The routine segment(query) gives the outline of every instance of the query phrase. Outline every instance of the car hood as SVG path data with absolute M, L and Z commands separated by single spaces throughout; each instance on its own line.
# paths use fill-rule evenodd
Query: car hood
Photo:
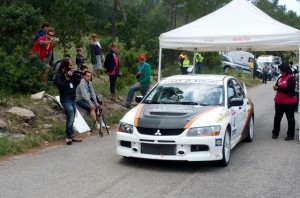
M 225 108 L 220 106 L 203 106 L 181 105 L 171 105 L 143 104 L 139 104 L 139 105 L 127 113 L 121 121 L 126 122 L 133 125 L 137 127 L 149 128 L 172 129 L 185 128 L 189 128 L 195 126 L 205 125 L 208 126 L 212 121 L 217 119 L 219 114 Z

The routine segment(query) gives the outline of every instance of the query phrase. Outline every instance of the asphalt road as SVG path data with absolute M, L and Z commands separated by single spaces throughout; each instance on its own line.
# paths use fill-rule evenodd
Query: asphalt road
M 124 159 L 115 153 L 115 131 L 101 139 L 98 135 L 87 138 L 81 143 L 75 143 L 71 146 L 57 145 L 32 154 L 22 155 L 0 163 L 0 198 L 7 198 L 26 197 L 30 198 L 39 197 L 83 197 L 92 198 L 96 197 L 111 198 L 118 197 L 127 198 L 144 197 L 151 198 L 156 197 L 177 198 L 206 197 L 281 197 L 285 198 L 300 197 L 300 143 L 296 134 L 296 140 L 288 142 L 284 141 L 286 134 L 287 124 L 285 116 L 282 122 L 282 130 L 277 140 L 271 139 L 271 132 L 273 123 L 274 109 L 273 101 L 274 93 L 272 89 L 273 82 L 269 81 L 267 85 L 263 84 L 249 90 L 249 94 L 255 105 L 255 135 L 252 143 L 240 143 L 232 152 L 230 164 L 225 168 L 217 166 L 213 163 L 199 163 L 154 161 L 144 160 L 132 160 Z M 298 112 L 295 119 L 298 126 Z

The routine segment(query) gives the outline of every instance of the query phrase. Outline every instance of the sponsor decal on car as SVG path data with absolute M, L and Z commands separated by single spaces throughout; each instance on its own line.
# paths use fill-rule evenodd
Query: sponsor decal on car
M 218 138 L 216 139 L 215 140 L 215 145 L 216 147 L 221 146 L 222 146 L 222 138 Z
M 232 136 L 235 135 L 236 131 L 236 130 L 235 128 L 232 132 Z
M 196 83 L 211 84 L 218 84 L 222 85 L 223 83 L 223 81 L 216 80 L 202 79 L 166 79 L 168 80 L 163 80 L 162 84 L 167 83 L 190 83 L 188 84 L 192 83 Z

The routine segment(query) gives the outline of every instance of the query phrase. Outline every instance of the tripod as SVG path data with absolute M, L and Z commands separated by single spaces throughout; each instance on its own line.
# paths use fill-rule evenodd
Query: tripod
M 98 107 L 96 111 L 97 115 L 97 117 L 96 121 L 95 121 L 93 126 L 91 130 L 92 132 L 98 120 L 100 126 L 99 129 L 99 134 L 102 138 L 103 136 L 103 129 L 102 125 L 103 123 L 106 130 L 106 132 L 109 136 L 109 133 L 105 120 L 103 113 L 103 111 L 101 107 Z

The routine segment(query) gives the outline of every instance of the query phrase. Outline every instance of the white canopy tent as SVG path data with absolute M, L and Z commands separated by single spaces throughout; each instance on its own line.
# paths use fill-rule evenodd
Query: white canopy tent
M 159 40 L 160 47 L 159 56 L 158 81 L 161 77 L 161 63 L 162 49 L 169 49 L 191 51 L 200 51 L 204 52 L 213 51 L 230 51 L 234 50 L 255 51 L 300 51 L 300 30 L 294 28 L 277 21 L 269 16 L 246 0 L 232 0 L 230 3 L 212 13 L 209 14 L 195 21 L 160 35 Z M 194 64 L 195 62 L 195 55 L 194 57 Z M 299 125 L 300 123 L 300 116 L 299 118 Z

